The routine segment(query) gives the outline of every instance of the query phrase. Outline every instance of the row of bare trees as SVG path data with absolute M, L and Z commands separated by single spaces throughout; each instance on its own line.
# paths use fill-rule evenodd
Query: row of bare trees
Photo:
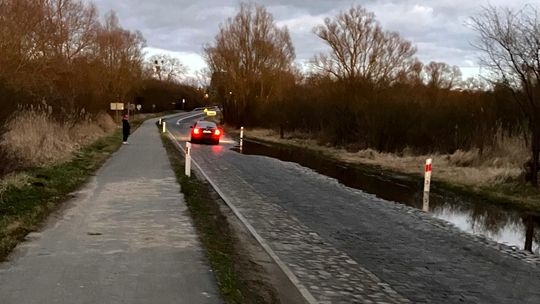
M 145 62 L 143 48 L 146 42 L 140 32 L 127 30 L 121 26 L 115 13 L 111 11 L 101 18 L 94 5 L 85 0 L 0 0 L 0 142 L 0 175 L 26 167 L 28 163 L 18 158 L 16 151 L 7 152 L 13 146 L 4 136 L 11 133 L 15 121 L 29 121 L 29 117 L 46 117 L 35 124 L 64 125 L 75 132 L 87 123 L 100 124 L 100 112 L 108 112 L 111 102 L 134 102 L 143 106 L 143 111 L 163 111 L 182 108 L 194 108 L 204 101 L 202 92 L 191 86 L 181 84 L 180 80 L 185 68 L 178 60 L 166 55 L 155 55 Z M 72 140 L 77 137 L 62 137 L 58 134 L 45 134 L 52 129 L 45 126 L 36 125 L 31 129 L 43 134 L 20 134 L 36 141 L 27 145 L 42 146 L 45 138 L 58 137 L 59 141 Z M 68 146 L 72 143 L 62 142 Z
M 472 19 L 474 27 L 480 35 L 478 47 L 486 56 L 484 62 L 494 73 L 489 82 L 476 79 L 462 80 L 460 68 L 441 62 L 423 63 L 417 59 L 415 46 L 395 32 L 385 31 L 372 13 L 360 6 L 355 6 L 315 27 L 312 32 L 329 46 L 330 52 L 315 55 L 311 63 L 311 73 L 301 74 L 293 64 L 294 50 L 287 28 L 279 28 L 264 6 L 244 2 L 236 15 L 223 24 L 214 41 L 205 48 L 206 57 L 212 76 L 212 96 L 224 104 L 225 121 L 233 125 L 253 125 L 297 129 L 310 132 L 322 141 L 337 145 L 353 146 L 395 152 L 408 148 L 421 152 L 451 152 L 456 150 L 477 148 L 481 151 L 494 144 L 495 133 L 517 136 L 530 134 L 532 182 L 537 185 L 538 153 L 540 146 L 540 64 L 537 57 L 540 52 L 540 26 L 537 8 L 529 6 L 520 11 L 501 10 L 491 7 L 484 9 L 483 13 Z
M 155 55 L 145 60 L 143 51 L 145 40 L 140 32 L 126 30 L 121 26 L 115 13 L 110 11 L 101 19 L 94 4 L 81 0 L 0 0 L 0 107 L 0 135 L 2 123 L 21 105 L 41 105 L 46 104 L 54 109 L 54 116 L 60 119 L 79 113 L 95 113 L 108 110 L 110 102 L 134 102 L 143 104 L 143 111 L 161 111 L 175 108 L 174 103 L 186 98 L 188 107 L 194 107 L 203 102 L 202 96 L 195 87 L 181 84 L 182 77 L 186 72 L 186 68 L 178 59 L 168 55 Z
M 94 5 L 81 0 L 0 0 L 0 101 L 2 109 L 0 121 L 5 119 L 19 104 L 46 103 L 58 111 L 76 111 L 84 108 L 90 111 L 105 110 L 111 101 L 125 100 L 141 80 L 143 55 L 142 50 L 146 42 L 140 33 L 129 31 L 121 27 L 114 12 L 109 13 L 101 21 Z

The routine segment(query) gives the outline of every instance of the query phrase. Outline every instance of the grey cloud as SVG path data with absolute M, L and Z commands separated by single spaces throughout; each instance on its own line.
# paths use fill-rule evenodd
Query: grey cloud
M 360 4 L 376 14 L 378 19 L 386 30 L 397 31 L 419 47 L 418 56 L 423 61 L 437 60 L 463 66 L 470 66 L 470 61 L 476 61 L 476 53 L 469 44 L 475 37 L 475 33 L 465 25 L 467 19 L 476 13 L 481 6 L 488 4 L 488 0 L 368 0 L 362 1 L 340 0 L 272 0 L 258 2 L 265 5 L 280 25 L 287 25 L 291 34 L 299 62 L 304 62 L 317 53 L 326 50 L 326 46 L 311 32 L 312 27 L 327 16 L 335 16 L 338 11 L 348 9 L 353 5 Z M 233 16 L 240 2 L 235 0 L 212 0 L 190 1 L 167 0 L 155 1 L 123 0 L 112 1 L 108 0 L 95 1 L 102 14 L 111 9 L 116 11 L 123 26 L 141 31 L 147 40 L 150 47 L 185 53 L 201 53 L 204 44 L 212 42 L 221 24 L 229 17 Z M 490 0 L 490 4 L 522 7 L 529 0 Z

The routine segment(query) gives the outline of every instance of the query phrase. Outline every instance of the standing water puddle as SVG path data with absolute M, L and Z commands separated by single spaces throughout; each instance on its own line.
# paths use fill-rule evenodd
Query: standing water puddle
M 434 216 L 452 223 L 460 229 L 469 233 L 484 236 L 497 242 L 524 249 L 540 254 L 540 215 L 506 208 L 478 199 L 473 199 L 454 193 L 437 189 L 435 184 L 431 189 L 429 211 Z M 375 170 L 369 167 L 357 166 L 347 166 L 320 156 L 316 153 L 293 147 L 283 147 L 271 146 L 244 140 L 242 153 L 250 155 L 261 155 L 297 163 L 301 165 L 312 169 L 319 173 L 336 179 L 341 183 L 349 187 L 358 189 L 377 196 L 383 199 L 400 203 L 422 210 L 423 183 L 416 182 L 407 177 L 399 177 Z

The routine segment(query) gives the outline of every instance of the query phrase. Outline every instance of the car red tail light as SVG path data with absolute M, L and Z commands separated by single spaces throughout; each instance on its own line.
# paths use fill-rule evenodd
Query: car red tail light
M 200 129 L 198 128 L 194 128 L 193 131 L 194 136 L 195 135 L 199 135 L 200 133 Z
M 218 129 L 217 128 L 214 132 L 215 137 L 216 136 L 220 136 L 221 135 L 221 131 Z

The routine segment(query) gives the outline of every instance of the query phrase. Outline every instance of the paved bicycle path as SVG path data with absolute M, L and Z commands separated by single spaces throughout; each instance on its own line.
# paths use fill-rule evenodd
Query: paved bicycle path
M 144 123 L 130 138 L 130 145 L 122 147 L 97 173 L 96 177 L 76 194 L 76 198 L 67 203 L 66 208 L 53 217 L 42 231 L 30 234 L 27 242 L 20 244 L 8 262 L 0 264 L 0 304 L 21 303 L 29 304 L 66 303 L 196 303 L 222 303 L 215 280 L 200 244 L 173 172 L 155 126 L 155 119 Z

